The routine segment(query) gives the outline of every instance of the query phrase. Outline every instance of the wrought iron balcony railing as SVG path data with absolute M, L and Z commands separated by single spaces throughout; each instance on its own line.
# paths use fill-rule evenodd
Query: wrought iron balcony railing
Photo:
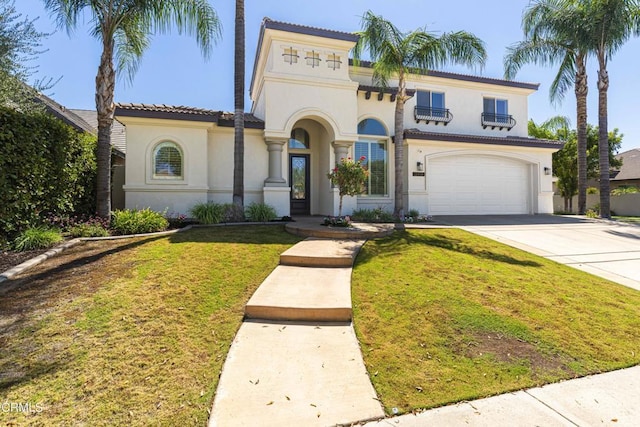
M 448 109 L 416 106 L 414 110 L 414 118 L 418 124 L 422 119 L 428 124 L 431 122 L 435 122 L 436 125 L 442 122 L 445 126 L 452 120 L 453 116 Z
M 484 129 L 491 126 L 491 129 L 499 128 L 500 130 L 505 129 L 509 130 L 516 125 L 516 121 L 512 115 L 507 115 L 491 113 L 482 113 L 481 118 L 481 122 Z

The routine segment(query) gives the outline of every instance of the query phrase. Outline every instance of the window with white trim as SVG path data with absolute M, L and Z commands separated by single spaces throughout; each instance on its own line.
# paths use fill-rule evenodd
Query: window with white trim
M 360 135 L 360 140 L 355 142 L 354 151 L 354 158 L 365 158 L 363 163 L 369 171 L 368 179 L 365 185 L 364 195 L 375 196 L 384 196 L 388 195 L 388 140 L 386 131 L 382 123 L 374 119 L 365 119 L 358 124 L 358 131 Z
M 183 179 L 183 155 L 182 151 L 178 145 L 169 141 L 165 141 L 156 146 L 153 151 L 153 179 Z
M 485 97 L 483 100 L 483 109 L 485 120 L 490 122 L 503 123 L 507 123 L 509 120 L 508 106 L 508 102 L 506 99 L 502 99 Z

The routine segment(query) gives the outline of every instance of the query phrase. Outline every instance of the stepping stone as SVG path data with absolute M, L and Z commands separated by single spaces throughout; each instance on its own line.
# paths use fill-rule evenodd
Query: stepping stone
M 281 254 L 280 259 L 280 264 L 285 265 L 311 267 L 352 267 L 354 260 L 365 241 L 363 240 L 330 240 L 324 239 L 308 238 L 290 248 Z
M 274 320 L 320 321 L 351 321 L 352 311 L 350 285 L 351 268 L 311 268 L 280 265 L 268 276 L 253 295 L 245 307 L 246 318 Z

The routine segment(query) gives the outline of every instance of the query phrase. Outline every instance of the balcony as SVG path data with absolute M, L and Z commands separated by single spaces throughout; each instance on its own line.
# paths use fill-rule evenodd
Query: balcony
M 482 113 L 481 118 L 481 123 L 484 129 L 491 126 L 491 129 L 499 128 L 499 130 L 505 129 L 508 131 L 516 125 L 516 121 L 512 115 L 508 115 L 492 113 Z
M 445 126 L 452 120 L 453 116 L 448 109 L 416 106 L 414 110 L 414 117 L 417 124 L 423 119 L 428 125 L 430 122 L 434 122 L 437 125 L 442 122 Z

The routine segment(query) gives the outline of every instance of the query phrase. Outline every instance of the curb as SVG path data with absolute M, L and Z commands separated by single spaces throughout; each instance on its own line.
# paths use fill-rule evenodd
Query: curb
M 82 242 L 89 241 L 117 240 L 144 237 L 149 237 L 164 236 L 186 231 L 192 228 L 221 227 L 228 226 L 251 225 L 282 225 L 282 222 L 239 222 L 237 223 L 225 223 L 206 225 L 188 225 L 182 228 L 173 230 L 151 233 L 147 233 L 128 235 L 86 238 L 75 238 L 55 247 L 40 255 L 26 261 L 4 272 L 0 273 L 0 284 L 23 272 L 62 252 L 67 249 L 72 247 Z

